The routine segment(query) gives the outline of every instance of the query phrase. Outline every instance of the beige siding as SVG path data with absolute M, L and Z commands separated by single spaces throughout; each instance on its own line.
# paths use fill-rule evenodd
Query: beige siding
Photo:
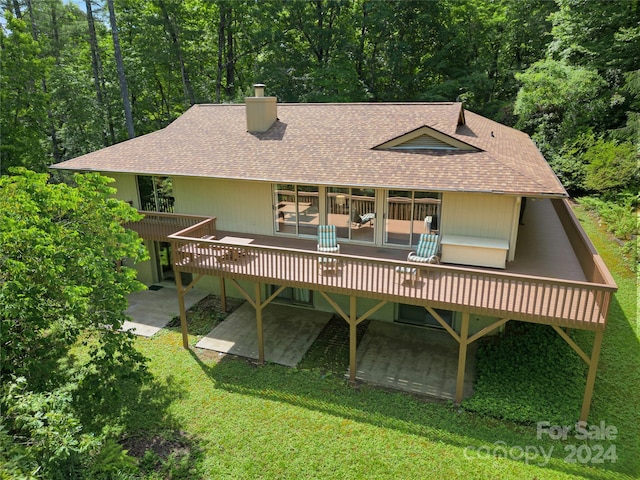
M 148 250 L 149 254 L 149 259 L 145 261 L 135 264 L 134 268 L 138 271 L 137 279 L 146 285 L 151 285 L 159 280 L 159 275 L 157 263 L 157 256 L 154 241 L 145 241 L 144 243 Z
M 139 208 L 139 197 L 137 187 L 136 176 L 131 174 L 106 173 L 105 176 L 113 178 L 116 181 L 110 185 L 117 189 L 116 198 L 128 202 L 132 202 L 132 204 L 135 208 Z
M 516 210 L 517 197 L 501 195 L 448 192 L 443 193 L 441 235 L 460 235 L 499 239 L 510 242 L 510 251 L 514 251 L 516 246 L 512 244 L 516 236 L 512 234 L 515 215 L 515 225 L 517 225 L 517 208 Z
M 272 192 L 270 183 L 182 177 L 172 177 L 175 200 L 175 213 L 204 215 L 217 217 L 216 227 L 221 230 L 267 235 L 273 234 L 272 201 Z

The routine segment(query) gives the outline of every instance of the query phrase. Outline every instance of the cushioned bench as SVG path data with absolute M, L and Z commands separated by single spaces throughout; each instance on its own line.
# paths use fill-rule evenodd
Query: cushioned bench
M 449 263 L 466 265 L 491 267 L 504 269 L 506 266 L 506 260 L 509 247 L 508 241 L 500 239 L 470 236 L 456 235 L 442 235 L 441 240 L 442 255 L 440 260 L 444 263 Z

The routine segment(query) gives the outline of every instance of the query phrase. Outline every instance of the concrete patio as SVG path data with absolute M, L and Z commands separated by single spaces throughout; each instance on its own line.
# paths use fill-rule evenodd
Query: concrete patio
M 277 304 L 271 304 L 263 310 L 263 322 L 265 357 L 265 361 L 292 367 L 297 365 L 330 319 L 332 314 L 313 310 L 296 308 Z M 246 302 L 197 343 L 195 347 L 256 359 L 258 358 L 258 346 L 255 310 Z
M 448 333 L 434 329 L 376 321 L 371 321 L 357 349 L 357 379 L 366 383 L 444 399 L 455 399 L 458 358 L 458 344 Z M 297 365 L 331 318 L 332 314 L 271 303 L 263 312 L 265 361 L 293 367 Z M 197 343 L 196 347 L 254 359 L 258 359 L 258 349 L 255 311 L 249 304 L 245 303 Z M 474 343 L 469 346 L 465 372 L 464 398 L 472 395 L 475 367 L 475 353 L 478 346 Z
M 148 290 L 133 293 L 128 296 L 129 306 L 125 313 L 131 317 L 131 321 L 125 321 L 122 330 L 129 330 L 138 335 L 146 337 L 153 336 L 170 322 L 172 318 L 179 316 L 179 310 L 177 290 L 175 284 L 168 282 L 163 282 L 150 286 Z M 185 308 L 190 308 L 205 297 L 208 293 L 192 290 L 185 295 Z
M 458 357 L 458 344 L 447 332 L 436 329 L 376 321 L 372 320 L 357 349 L 357 379 L 366 383 L 444 399 L 455 400 Z M 475 355 L 477 348 L 477 342 L 468 346 L 463 397 L 467 398 L 472 395 L 475 372 Z
M 371 320 L 357 348 L 357 379 L 365 383 L 445 399 L 454 399 L 455 395 L 458 358 L 458 344 L 448 333 L 434 329 Z M 331 313 L 272 303 L 263 310 L 263 320 L 266 361 L 292 367 L 299 363 L 332 317 Z M 133 320 L 124 323 L 123 330 L 131 330 L 138 335 L 150 337 L 159 331 L 174 317 L 179 315 L 176 286 L 164 281 L 152 289 L 130 295 L 127 313 Z M 258 348 L 255 311 L 249 303 L 244 303 L 197 343 L 195 347 L 254 359 L 258 359 Z M 464 398 L 472 395 L 477 344 L 469 345 L 465 373 Z M 187 310 L 205 297 L 208 293 L 190 290 L 185 298 Z

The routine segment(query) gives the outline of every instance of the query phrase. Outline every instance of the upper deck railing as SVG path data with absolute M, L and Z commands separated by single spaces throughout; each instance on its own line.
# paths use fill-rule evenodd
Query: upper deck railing
M 574 328 L 596 330 L 605 329 L 610 298 L 617 288 L 608 271 L 597 254 L 579 254 L 591 281 L 577 281 L 510 273 L 501 271 L 445 265 L 430 265 L 350 255 L 332 255 L 306 250 L 252 244 L 246 245 L 203 239 L 212 220 L 207 220 L 169 236 L 173 245 L 174 268 L 180 271 L 276 284 L 375 299 L 415 304 L 427 304 L 433 307 L 464 311 L 474 314 L 502 317 Z M 584 253 L 593 249 L 576 221 L 571 221 L 571 215 L 566 215 L 566 227 L 574 228 L 572 243 L 588 242 L 581 247 Z M 569 208 L 560 204 L 556 209 Z
M 169 241 L 168 236 L 174 233 L 197 224 L 204 221 L 209 221 L 207 224 L 207 235 L 215 235 L 215 217 L 158 212 L 142 211 L 138 212 L 144 216 L 142 220 L 135 222 L 128 222 L 124 226 L 137 232 L 144 240 Z
M 588 281 L 577 281 L 486 269 L 445 265 L 426 265 L 364 256 L 320 254 L 314 251 L 256 244 L 240 245 L 210 239 L 216 232 L 216 217 L 144 212 L 144 220 L 128 225 L 146 239 L 173 242 L 174 270 L 269 283 L 362 297 L 465 311 L 473 314 L 493 316 L 593 330 L 605 328 L 611 295 L 618 289 L 608 270 L 594 248 L 565 200 L 553 200 L 553 204 Z

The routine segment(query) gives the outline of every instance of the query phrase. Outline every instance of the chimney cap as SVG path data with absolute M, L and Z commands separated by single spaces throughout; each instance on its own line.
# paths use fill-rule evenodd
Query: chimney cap
M 258 97 L 262 97 L 264 96 L 264 92 L 265 84 L 259 83 L 257 83 L 253 85 L 253 86 L 255 90 L 255 96 Z

